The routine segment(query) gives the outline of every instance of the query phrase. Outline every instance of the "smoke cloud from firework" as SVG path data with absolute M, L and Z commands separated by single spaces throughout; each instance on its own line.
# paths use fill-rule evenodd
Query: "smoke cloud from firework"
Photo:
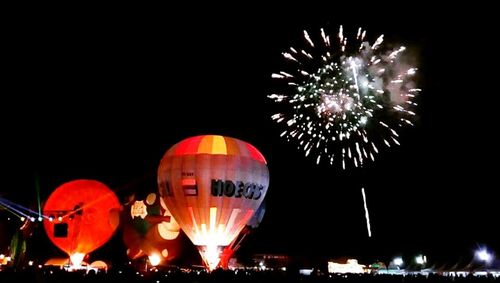
M 417 69 L 406 63 L 408 58 L 404 56 L 406 50 L 405 46 L 389 49 L 383 45 L 384 36 L 380 35 L 371 43 L 365 39 L 367 32 L 360 27 L 354 40 L 346 38 L 341 25 L 338 32 L 331 37 L 322 28 L 318 34 L 312 35 L 304 31 L 304 48 L 291 47 L 281 54 L 292 68 L 272 74 L 272 78 L 281 81 L 281 91 L 267 96 L 272 100 L 285 106 L 283 111 L 273 115 L 271 119 L 286 126 L 281 135 L 290 141 L 296 141 L 298 148 L 304 150 L 306 156 L 315 156 L 317 162 L 326 161 L 333 165 L 337 161 L 345 170 L 348 165 L 359 167 L 369 160 L 373 161 L 380 148 L 400 144 L 398 131 L 401 127 L 412 125 L 415 114 L 414 109 L 417 105 L 413 100 L 420 90 L 416 86 L 414 79 Z

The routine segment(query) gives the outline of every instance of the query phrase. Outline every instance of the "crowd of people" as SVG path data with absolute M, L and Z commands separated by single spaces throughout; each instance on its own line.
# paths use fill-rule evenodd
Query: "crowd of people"
M 174 282 L 187 283 L 196 282 L 200 283 L 221 282 L 274 282 L 278 283 L 299 282 L 303 283 L 312 282 L 338 282 L 359 283 L 368 282 L 391 283 L 448 282 L 500 282 L 500 277 L 495 277 L 491 275 L 479 276 L 445 276 L 436 274 L 426 275 L 384 275 L 362 274 L 332 274 L 317 272 L 307 276 L 293 272 L 241 270 L 225 270 L 219 269 L 209 273 L 202 270 L 182 270 L 178 269 L 166 270 L 159 270 L 151 272 L 141 272 L 131 269 L 114 269 L 107 271 L 86 270 L 70 272 L 59 269 L 44 268 L 39 270 L 34 268 L 19 270 L 8 269 L 0 271 L 0 282 L 23 282 L 50 283 L 69 282 L 73 283 L 94 282 L 111 282 L 115 283 L 142 282 L 147 283 Z

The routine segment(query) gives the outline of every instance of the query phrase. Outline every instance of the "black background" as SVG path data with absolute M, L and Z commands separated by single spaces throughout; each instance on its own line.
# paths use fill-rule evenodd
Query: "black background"
M 2 133 L 0 152 L 2 165 L 0 195 L 26 205 L 36 206 L 35 178 L 39 180 L 42 199 L 63 182 L 78 178 L 97 179 L 110 186 L 122 199 L 132 191 L 155 190 L 157 165 L 168 147 L 187 137 L 202 134 L 221 134 L 245 140 L 256 146 L 267 159 L 271 177 L 266 214 L 260 228 L 246 241 L 242 253 L 267 252 L 332 257 L 348 255 L 367 260 L 388 260 L 395 255 L 427 254 L 430 261 L 470 259 L 475 248 L 483 244 L 499 252 L 497 181 L 497 143 L 498 67 L 497 34 L 488 7 L 436 7 L 432 5 L 404 6 L 384 4 L 368 7 L 361 3 L 350 5 L 304 3 L 280 6 L 201 6 L 197 4 L 146 9 L 133 7 L 72 8 L 59 12 L 19 11 L 2 26 L 2 97 L 0 114 Z M 272 90 L 271 73 L 279 71 L 283 63 L 281 52 L 302 40 L 302 30 L 317 31 L 323 26 L 335 33 L 341 23 L 351 35 L 361 26 L 368 30 L 368 38 L 374 41 L 379 34 L 385 34 L 385 42 L 407 45 L 418 57 L 420 95 L 416 126 L 403 132 L 400 147 L 383 150 L 376 161 L 361 170 L 344 170 L 326 165 L 319 165 L 279 137 L 282 129 L 270 120 L 277 107 L 266 97 Z M 366 187 L 373 237 L 367 237 L 360 187 Z

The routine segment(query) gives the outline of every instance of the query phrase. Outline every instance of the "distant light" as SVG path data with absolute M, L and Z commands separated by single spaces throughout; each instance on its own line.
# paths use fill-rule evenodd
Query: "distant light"
M 313 270 L 314 269 L 299 269 L 299 274 L 309 276 L 312 274 Z
M 41 269 L 42 267 L 42 265 L 38 265 L 38 268 Z
M 482 249 L 477 251 L 476 250 L 476 255 L 479 260 L 486 262 L 490 262 L 492 260 L 492 256 L 486 249 Z
M 426 257 L 421 255 L 420 255 L 416 257 L 415 260 L 417 264 L 424 264 L 426 261 Z
M 4 258 L 7 260 L 5 261 L 9 262 L 13 259 L 9 256 L 8 256 Z
M 6 257 L 5 256 L 4 254 L 0 254 L 0 260 L 2 260 Z
M 161 261 L 161 257 L 157 254 L 153 254 L 149 256 L 148 256 L 150 263 L 153 266 L 157 266 Z
M 356 259 L 348 259 L 346 264 L 333 262 L 334 261 L 329 261 L 328 264 L 328 272 L 331 273 L 343 273 L 341 274 L 350 273 L 358 273 L 360 274 L 365 272 L 364 268 L 366 267 L 364 265 L 360 265 Z
M 403 265 L 404 261 L 403 260 L 401 257 L 396 257 L 395 259 L 394 257 L 393 263 L 398 266 L 399 266 Z
M 28 263 L 29 266 L 33 266 L 33 262 L 31 259 Z
M 31 222 L 35 222 L 36 221 L 35 217 L 32 217 L 30 218 Z
M 59 216 L 58 219 L 58 221 L 62 221 L 62 216 Z
M 25 221 L 25 217 L 21 217 L 20 219 L 21 221 Z
M 38 221 L 41 222 L 43 221 L 43 219 L 40 215 L 40 217 L 38 217 Z
M 10 217 L 8 217 L 7 220 L 10 221 Z
M 49 218 L 50 223 L 51 222 L 55 219 L 51 216 Z

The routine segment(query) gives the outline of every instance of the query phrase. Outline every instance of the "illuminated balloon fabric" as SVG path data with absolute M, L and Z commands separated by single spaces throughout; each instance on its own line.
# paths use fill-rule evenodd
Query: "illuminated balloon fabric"
M 126 206 L 122 214 L 123 232 L 123 239 L 127 249 L 128 258 L 135 259 L 146 256 L 158 255 L 163 262 L 172 260 L 181 252 L 181 244 L 178 238 L 180 231 L 180 227 L 170 213 L 161 198 L 157 198 L 155 193 L 150 193 L 145 200 L 132 199 L 129 205 Z
M 219 266 L 225 269 L 228 269 L 228 265 L 229 261 L 236 251 L 238 250 L 246 236 L 259 226 L 264 216 L 266 209 L 265 201 L 263 201 L 260 206 L 248 222 L 247 224 L 237 237 L 233 240 L 229 246 L 225 247 L 221 255 L 221 260 Z
M 171 147 L 166 153 L 160 163 L 158 174 L 158 181 L 160 193 L 170 211 L 188 237 L 199 249 L 203 259 L 210 269 L 215 268 L 219 261 L 220 247 L 229 245 L 245 226 L 265 197 L 268 188 L 269 176 L 266 161 L 261 153 L 253 146 L 243 141 L 228 137 L 212 135 L 205 135 L 188 138 Z
M 266 207 L 265 202 L 262 202 L 262 203 L 253 216 L 249 221 L 247 224 L 249 226 L 253 229 L 258 228 L 258 227 L 262 221 L 263 218 L 266 211 Z
M 105 185 L 97 181 L 91 180 L 77 180 L 65 183 L 57 188 L 49 197 L 43 209 L 43 214 L 54 220 L 44 219 L 44 228 L 50 240 L 59 248 L 67 253 L 71 257 L 76 254 L 81 255 L 82 259 L 85 254 L 89 253 L 103 245 L 111 238 L 119 223 L 119 214 L 120 204 L 114 192 Z

